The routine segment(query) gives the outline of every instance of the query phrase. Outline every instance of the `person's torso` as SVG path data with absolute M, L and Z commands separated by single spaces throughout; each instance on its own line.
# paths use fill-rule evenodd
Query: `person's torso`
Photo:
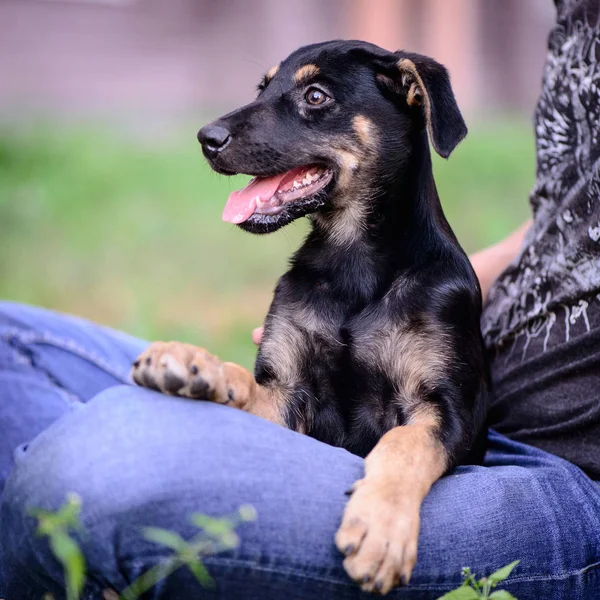
M 558 22 L 551 33 L 542 90 L 535 117 L 537 156 L 537 181 L 531 196 L 534 222 L 524 241 L 519 255 L 493 286 L 482 317 L 482 331 L 490 354 L 495 393 L 490 413 L 490 424 L 503 433 L 560 455 L 576 463 L 596 478 L 600 478 L 600 27 L 600 0 L 565 0 L 558 3 Z

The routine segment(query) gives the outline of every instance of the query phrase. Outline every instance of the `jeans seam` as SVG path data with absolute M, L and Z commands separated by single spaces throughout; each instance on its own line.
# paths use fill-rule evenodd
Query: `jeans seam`
M 554 575 L 542 575 L 520 576 L 515 576 L 510 578 L 507 583 L 523 581 L 525 582 L 530 581 L 556 581 L 565 580 L 575 576 L 584 575 L 589 572 L 594 570 L 600 568 L 600 562 L 596 562 L 579 569 L 568 571 Z
M 350 588 L 356 585 L 348 576 L 346 581 L 332 574 L 330 576 L 304 570 L 294 566 L 279 566 L 259 564 L 249 559 L 213 556 L 204 558 L 203 562 L 206 566 L 225 567 L 240 567 L 255 571 L 260 571 L 288 576 L 294 576 L 330 584 L 338 585 Z M 510 585 L 514 583 L 526 583 L 562 581 L 585 574 L 600 567 L 600 561 L 586 566 L 582 568 L 564 572 L 559 574 L 516 576 L 512 576 L 504 585 Z M 442 583 L 411 583 L 409 588 L 426 591 L 446 591 L 450 588 L 460 586 L 463 581 L 458 579 Z M 165 556 L 155 556 L 153 560 L 146 556 L 146 560 L 136 559 L 120 563 L 138 568 L 150 564 L 154 566 L 164 560 Z
M 67 407 L 71 407 L 75 405 L 79 406 L 83 403 L 82 399 L 65 388 L 46 373 L 48 380 L 44 380 L 36 381 L 36 385 L 42 386 L 45 388 L 49 388 L 61 398 Z M 3 376 L 4 381 L 9 381 L 12 379 L 18 381 L 30 382 L 26 374 L 17 371 Z M 1 595 L 0 600 L 2 600 Z
M 355 584 L 350 578 L 346 581 L 339 578 L 334 575 L 328 576 L 305 571 L 292 566 L 287 567 L 262 565 L 251 560 L 247 560 L 236 558 L 231 558 L 215 557 L 203 557 L 202 562 L 205 566 L 225 567 L 232 566 L 246 568 L 253 571 L 261 571 L 289 576 L 296 576 L 305 579 L 309 579 L 323 583 L 340 585 L 351 589 Z M 145 557 L 145 559 L 136 558 L 129 560 L 121 561 L 120 566 L 133 567 L 140 569 L 144 567 L 151 568 L 164 561 L 166 557 L 162 555 L 158 555 L 153 557 Z
M 331 583 L 336 583 L 344 585 L 352 585 L 352 581 L 348 578 L 348 582 L 341 581 L 337 579 L 326 578 L 322 576 L 314 576 L 303 571 L 295 570 L 295 567 L 274 567 L 256 564 L 248 560 L 237 558 L 212 557 L 204 560 L 207 565 L 212 564 L 219 567 L 219 563 L 226 565 L 230 564 L 235 565 L 237 564 L 257 570 L 262 570 L 270 572 L 280 572 L 283 574 L 293 574 L 311 578 Z M 600 567 L 600 563 L 593 563 L 582 568 L 554 575 L 539 575 L 515 576 L 506 581 L 506 585 L 520 582 L 524 583 L 531 582 L 555 581 L 566 580 L 570 578 L 585 574 L 590 571 Z M 458 580 L 445 583 L 434 584 L 424 583 L 423 584 L 415 583 L 410 584 L 411 588 L 423 590 L 445 590 L 449 587 L 459 585 L 463 582 Z
M 27 331 L 17 328 L 4 328 L 0 330 L 0 338 L 14 346 L 14 340 L 25 346 L 33 344 L 43 344 L 55 347 L 77 355 L 78 357 L 91 363 L 111 376 L 125 384 L 131 384 L 131 380 L 129 374 L 125 374 L 121 369 L 110 364 L 99 355 L 86 349 L 70 339 L 60 337 L 47 332 Z

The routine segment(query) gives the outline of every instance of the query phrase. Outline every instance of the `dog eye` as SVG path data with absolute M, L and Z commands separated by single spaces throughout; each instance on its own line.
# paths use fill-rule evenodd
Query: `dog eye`
M 322 91 L 316 88 L 310 88 L 305 95 L 305 100 L 308 104 L 313 105 L 321 105 L 330 100 L 330 97 Z

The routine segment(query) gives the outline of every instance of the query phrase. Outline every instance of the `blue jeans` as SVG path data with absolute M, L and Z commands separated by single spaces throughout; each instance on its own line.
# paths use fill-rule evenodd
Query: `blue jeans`
M 87 598 L 101 598 L 105 588 L 120 590 L 171 552 L 143 538 L 140 530 L 146 526 L 169 528 L 189 539 L 195 531 L 188 518 L 194 511 L 216 516 L 228 514 L 247 502 L 257 508 L 258 520 L 238 527 L 241 543 L 237 549 L 209 557 L 204 561 L 217 586 L 206 590 L 183 568 L 155 587 L 149 598 L 306 599 L 366 597 L 346 575 L 333 541 L 346 499 L 344 492 L 363 474 L 361 458 L 229 407 L 168 397 L 129 384 L 129 365 L 146 343 L 84 321 L 27 306 L 0 303 L 0 486 L 8 476 L 2 498 L 0 518 L 1 586 L 6 600 L 39 600 L 46 591 L 61 597 L 62 573 L 44 538 L 35 537 L 35 521 L 27 513 L 29 507 L 58 509 L 69 492 L 77 492 L 83 499 L 82 519 L 85 529 L 82 541 L 88 564 Z M 491 432 L 485 467 L 461 467 L 435 484 L 423 506 L 418 562 L 409 586 L 393 591 L 391 598 L 434 599 L 460 584 L 463 565 L 482 576 L 518 558 L 522 561 L 504 587 L 521 600 L 590 600 L 600 597 L 600 487 L 572 465 L 552 455 Z

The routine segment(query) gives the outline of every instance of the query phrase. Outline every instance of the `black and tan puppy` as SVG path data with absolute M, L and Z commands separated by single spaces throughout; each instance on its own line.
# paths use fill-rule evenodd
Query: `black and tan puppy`
M 354 41 L 335 41 L 303 47 L 265 75 L 255 101 L 202 128 L 197 136 L 213 169 L 222 174 L 246 173 L 255 177 L 243 190 L 230 195 L 223 218 L 252 233 L 269 233 L 307 214 L 313 228 L 291 262 L 291 269 L 279 280 L 266 321 L 254 375 L 238 365 L 221 361 L 205 350 L 179 343 L 155 343 L 134 363 L 133 378 L 139 384 L 171 394 L 228 404 L 366 457 L 364 478 L 356 482 L 335 541 L 345 558 L 345 569 L 364 589 L 385 593 L 398 583 L 407 583 L 416 560 L 420 505 L 434 482 L 457 463 L 481 460 L 488 377 L 479 325 L 481 297 L 476 276 L 444 217 L 434 182 L 428 136 L 435 150 L 446 158 L 467 132 L 455 101 L 446 69 L 431 59 L 416 54 L 387 52 L 371 44 Z

